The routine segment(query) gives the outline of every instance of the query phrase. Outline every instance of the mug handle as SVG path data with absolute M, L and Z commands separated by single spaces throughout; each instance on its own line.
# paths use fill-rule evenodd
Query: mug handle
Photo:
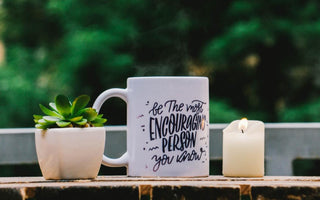
M 125 101 L 127 104 L 127 89 L 119 89 L 115 88 L 113 89 L 109 89 L 100 94 L 95 101 L 93 105 L 93 108 L 98 112 L 105 101 L 110 98 L 114 97 L 118 97 Z M 108 156 L 103 155 L 102 164 L 106 166 L 112 167 L 116 167 L 127 166 L 128 164 L 128 155 L 127 151 L 120 157 L 115 159 L 107 157 Z

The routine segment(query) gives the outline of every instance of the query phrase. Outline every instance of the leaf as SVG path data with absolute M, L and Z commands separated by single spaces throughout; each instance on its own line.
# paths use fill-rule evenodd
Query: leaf
M 71 122 L 59 121 L 55 123 L 57 124 L 57 125 L 62 128 L 63 127 L 65 127 L 71 124 Z
M 86 124 L 87 123 L 87 119 L 83 119 L 80 121 L 74 122 L 77 124 L 82 126 Z
M 104 125 L 100 123 L 93 123 L 92 125 L 95 127 L 102 127 Z
M 61 120 L 62 119 L 60 119 L 56 117 L 48 116 L 44 116 L 43 118 L 45 121 L 54 123 Z
M 86 106 L 89 102 L 90 101 L 90 97 L 87 95 L 82 95 L 78 97 L 73 101 L 71 109 L 71 114 L 73 115 L 75 114 L 82 109 L 86 107 Z
M 40 115 L 33 115 L 34 119 L 37 119 L 38 120 L 42 118 L 44 116 Z
M 37 123 L 38 123 L 38 120 L 42 119 L 43 116 L 39 115 L 33 115 L 34 119 L 34 122 Z
M 47 108 L 41 104 L 39 104 L 39 106 L 43 113 L 50 116 L 56 116 L 54 117 L 62 118 L 63 120 L 64 117 L 58 113 L 51 110 Z
M 47 126 L 54 124 L 56 122 L 50 122 L 43 119 L 39 119 L 41 120 L 38 120 L 38 122 L 40 125 Z
M 49 127 L 45 126 L 44 126 L 40 124 L 36 124 L 35 127 L 39 129 L 47 129 Z
M 82 120 L 83 116 L 77 116 L 79 117 L 75 117 L 68 120 L 72 122 L 77 122 L 81 120 Z
M 55 104 L 58 111 L 60 113 L 65 117 L 68 117 L 70 115 L 71 111 L 71 106 L 70 102 L 66 96 L 62 95 L 58 95 L 55 100 Z
M 55 103 L 51 102 L 50 104 L 49 102 L 49 106 L 55 111 L 58 111 L 56 107 Z
M 96 119 L 91 122 L 94 123 L 101 123 L 102 124 L 106 122 L 107 120 L 108 119 L 100 118 L 96 118 Z
M 98 115 L 96 111 L 94 110 L 96 109 L 90 108 L 86 108 L 85 110 L 84 108 L 84 112 L 83 114 L 84 118 L 86 118 L 89 122 L 94 120 L 97 116 Z

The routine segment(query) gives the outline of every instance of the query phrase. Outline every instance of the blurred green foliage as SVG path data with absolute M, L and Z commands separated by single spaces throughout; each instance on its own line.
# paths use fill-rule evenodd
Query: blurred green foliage
M 241 116 L 239 112 L 239 111 L 229 106 L 229 104 L 224 101 L 215 99 L 210 101 L 210 106 L 209 110 L 210 116 L 210 121 L 212 121 L 216 123 L 222 123 L 227 122 L 232 120 L 236 120 L 242 117 Z
M 40 112 L 37 104 L 49 102 L 57 94 L 62 93 L 74 97 L 84 93 L 90 95 L 94 100 L 103 90 L 114 87 L 125 87 L 128 76 L 173 75 L 195 75 L 208 76 L 210 80 L 210 104 L 211 122 L 226 122 L 243 117 L 271 122 L 284 121 L 320 121 L 319 109 L 320 71 L 319 59 L 320 43 L 320 2 L 313 0 L 252 1 L 246 0 L 220 1 L 216 0 L 190 1 L 127 0 L 107 1 L 69 0 L 65 1 L 53 0 L 3 0 L 0 9 L 0 21 L 1 39 L 5 47 L 5 60 L 0 66 L 0 127 L 14 127 L 33 126 L 32 114 Z M 125 124 L 125 104 L 117 101 L 111 101 L 102 110 L 109 124 Z

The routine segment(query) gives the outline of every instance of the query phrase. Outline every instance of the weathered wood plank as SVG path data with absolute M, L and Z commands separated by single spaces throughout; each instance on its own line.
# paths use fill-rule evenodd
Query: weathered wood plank
M 251 199 L 320 199 L 320 177 L 304 177 L 268 176 L 260 178 L 230 178 L 219 176 L 213 176 L 202 178 L 151 178 L 137 177 L 115 176 L 100 176 L 93 180 L 63 180 L 59 181 L 45 180 L 41 177 L 22 177 L 0 178 L 0 199 L 14 199 L 12 200 L 33 199 L 39 200 L 46 199 L 143 199 L 151 199 L 155 200 L 168 199 L 187 199 L 191 200 L 196 199 L 241 199 L 243 196 Z

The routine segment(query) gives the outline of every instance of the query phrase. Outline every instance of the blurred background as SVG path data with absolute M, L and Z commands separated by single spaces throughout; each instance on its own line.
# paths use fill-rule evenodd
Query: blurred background
M 210 81 L 210 123 L 227 123 L 243 117 L 270 122 L 320 122 L 320 2 L 315 0 L 255 0 L 204 0 L 200 1 L 188 0 L 181 1 L 157 0 L 120 0 L 112 1 L 92 0 L 0 0 L 0 128 L 34 127 L 32 114 L 40 114 L 39 103 L 46 105 L 58 94 L 66 94 L 72 101 L 77 95 L 86 94 L 92 97 L 91 104 L 100 93 L 109 88 L 126 88 L 126 78 L 133 76 L 208 76 Z M 111 99 L 101 111 L 108 120 L 107 125 L 121 125 L 126 123 L 125 103 L 117 99 Z M 0 169 L 2 176 L 19 174 L 21 168 L 5 167 Z M 34 166 L 30 166 L 31 175 L 41 175 L 39 169 L 32 173 Z M 24 171 L 29 166 L 23 166 Z
M 47 105 L 58 94 L 65 94 L 72 100 L 78 95 L 87 94 L 92 97 L 91 103 L 104 90 L 115 87 L 125 88 L 127 76 L 141 76 L 168 75 L 172 76 L 191 75 L 207 76 L 210 80 L 210 121 L 214 123 L 227 122 L 244 117 L 270 122 L 305 122 L 320 121 L 320 2 L 313 0 L 272 0 L 268 1 L 230 0 L 221 1 L 215 0 L 192 1 L 144 0 L 91 1 L 85 0 L 1 0 L 0 25 L 1 36 L 0 55 L 0 127 L 34 127 L 32 114 L 40 114 L 39 103 Z M 102 112 L 108 120 L 108 125 L 125 124 L 125 103 L 115 99 L 105 105 Z

